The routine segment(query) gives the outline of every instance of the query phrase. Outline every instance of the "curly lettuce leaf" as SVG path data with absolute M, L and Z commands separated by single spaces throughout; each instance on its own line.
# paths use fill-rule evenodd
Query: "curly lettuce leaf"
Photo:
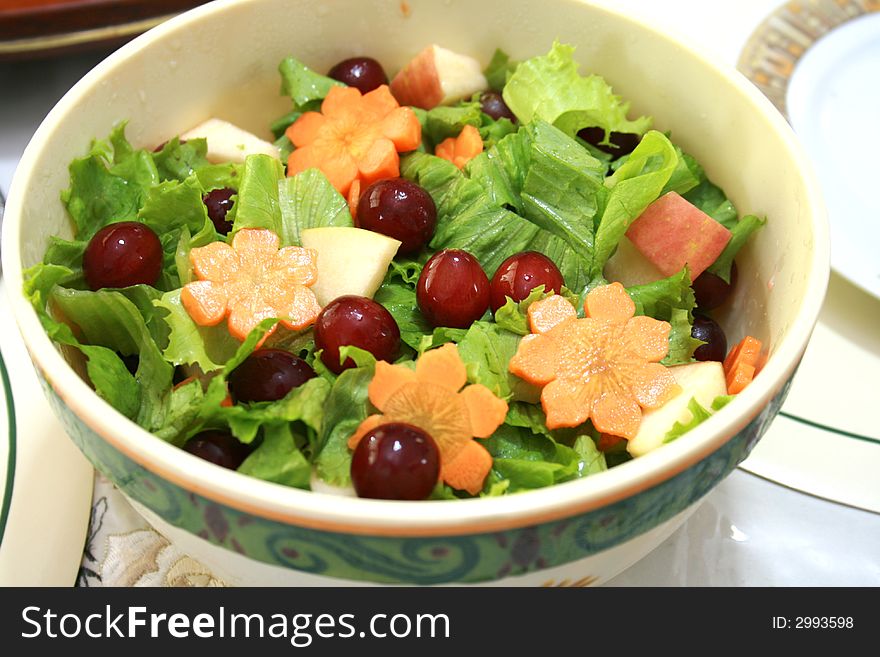
M 180 301 L 180 288 L 166 293 L 153 303 L 168 312 L 163 319 L 170 331 L 168 343 L 163 352 L 164 359 L 175 365 L 196 365 L 205 373 L 214 372 L 223 368 L 225 363 L 234 356 L 240 344 L 229 333 L 225 322 L 212 326 L 201 326 L 195 323 Z
M 238 468 L 238 472 L 260 479 L 292 487 L 308 490 L 311 474 L 311 464 L 298 446 L 296 437 L 289 424 L 274 424 L 263 428 L 263 439 L 259 446 L 252 452 Z
M 614 94 L 609 84 L 599 75 L 581 76 L 578 72 L 578 65 L 573 59 L 574 47 L 556 42 L 547 55 L 532 58 L 520 63 L 504 85 L 503 97 L 507 105 L 523 124 L 538 119 L 548 122 L 572 137 L 582 128 L 597 126 L 606 130 L 606 141 L 611 131 L 642 135 L 651 127 L 650 117 L 641 117 L 635 120 L 627 119 L 629 104 Z
M 481 384 L 500 397 L 506 398 L 510 396 L 520 380 L 508 371 L 509 362 L 516 352 L 521 336 L 505 330 L 493 322 L 485 321 L 478 321 L 473 323 L 458 343 L 458 352 L 468 371 L 468 381 Z
M 252 228 L 269 229 L 281 236 L 283 232 L 283 223 L 279 197 L 280 184 L 285 178 L 283 166 L 279 160 L 268 155 L 256 154 L 246 158 L 236 201 L 226 218 L 233 222 L 233 233 L 244 228 Z
M 120 221 L 135 220 L 149 188 L 160 181 L 153 159 L 144 151 L 134 151 L 124 136 L 125 123 L 115 126 L 109 140 L 95 140 L 88 155 L 76 159 L 69 165 L 70 187 L 62 192 L 61 198 L 74 222 L 76 239 L 86 241 L 107 224 Z
M 152 157 L 156 167 L 160 180 L 165 181 L 171 180 L 184 181 L 199 169 L 209 165 L 206 155 L 207 151 L 207 140 L 203 138 L 190 139 L 182 143 L 178 137 L 174 137 L 163 145 L 158 152 L 152 153 Z

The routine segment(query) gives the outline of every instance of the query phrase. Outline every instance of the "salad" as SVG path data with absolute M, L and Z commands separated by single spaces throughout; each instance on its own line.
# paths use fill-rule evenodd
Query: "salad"
M 126 140 L 124 122 L 70 165 L 70 187 L 62 193 L 76 238 L 52 237 L 42 262 L 26 272 L 25 289 L 52 340 L 83 355 L 82 373 L 102 399 L 155 436 L 218 465 L 282 485 L 389 499 L 453 499 L 510 494 L 593 475 L 673 441 L 711 415 L 745 387 L 761 367 L 762 345 L 750 336 L 728 336 L 709 313 L 725 304 L 737 282 L 735 255 L 764 220 L 738 211 L 698 163 L 645 116 L 629 118 L 629 107 L 599 75 L 580 75 L 571 46 L 555 43 L 547 54 L 515 63 L 499 50 L 485 69 L 473 58 L 431 44 L 390 80 L 379 62 L 367 57 L 344 60 L 323 76 L 291 56 L 281 63 L 282 93 L 292 100 L 292 110 L 272 124 L 274 144 L 215 118 L 154 148 L 136 148 Z

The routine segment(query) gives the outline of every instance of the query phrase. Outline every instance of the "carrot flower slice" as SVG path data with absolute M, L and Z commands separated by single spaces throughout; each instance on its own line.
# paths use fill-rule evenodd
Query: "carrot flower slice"
M 383 413 L 366 418 L 349 440 L 349 448 L 354 449 L 365 434 L 385 423 L 404 422 L 421 428 L 433 438 L 439 449 L 441 458 L 441 479 L 449 485 L 476 495 L 481 489 L 492 464 L 492 458 L 483 445 L 472 439 L 490 436 L 504 421 L 509 406 L 481 384 L 466 385 L 466 370 L 454 344 L 449 344 L 427 352 L 418 359 L 415 370 L 381 361 L 377 362 L 374 377 L 368 388 L 369 400 Z
M 553 295 L 530 305 L 528 313 L 532 334 L 523 339 L 509 365 L 511 372 L 532 384 L 542 386 L 541 403 L 546 415 L 546 426 L 551 429 L 577 426 L 590 419 L 600 432 L 629 439 L 635 436 L 640 425 L 642 408 L 657 408 L 679 391 L 671 372 L 658 363 L 668 351 L 669 324 L 649 317 L 634 317 L 635 306 L 620 282 L 592 289 L 585 301 L 586 318 L 578 319 L 575 307 L 560 295 Z
M 201 326 L 214 326 L 227 317 L 229 333 L 242 342 L 263 319 L 279 318 L 284 325 L 293 330 L 305 328 L 313 323 L 321 309 L 310 287 L 317 279 L 316 254 L 314 250 L 291 246 L 278 249 L 281 241 L 274 232 L 263 229 L 244 229 L 236 233 L 230 245 L 223 242 L 214 242 L 206 246 L 192 249 L 189 255 L 197 280 L 185 285 L 181 292 L 181 302 L 193 320 Z
M 288 128 L 286 134 L 296 148 L 289 157 L 287 173 L 291 176 L 310 168 L 320 169 L 340 193 L 347 198 L 351 207 L 356 207 L 358 193 L 377 179 L 399 176 L 399 153 L 414 150 L 421 142 L 421 126 L 411 107 L 400 107 L 386 84 L 381 86 L 363 95 L 355 87 L 332 87 L 322 103 L 321 112 L 305 112 Z

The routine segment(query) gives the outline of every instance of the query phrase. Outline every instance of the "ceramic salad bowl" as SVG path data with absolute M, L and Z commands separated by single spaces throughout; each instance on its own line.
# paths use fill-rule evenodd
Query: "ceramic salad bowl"
M 3 268 L 15 316 L 47 394 L 73 441 L 125 494 L 155 527 L 230 583 L 324 585 L 359 583 L 585 585 L 605 581 L 648 553 L 683 522 L 707 493 L 747 456 L 779 410 L 817 318 L 828 278 L 828 242 L 823 208 L 812 175 L 788 125 L 767 100 L 742 77 L 679 40 L 606 7 L 570 0 L 360 2 L 355 0 L 230 0 L 211 3 L 167 22 L 114 53 L 76 85 L 49 114 L 30 143 L 18 167 L 7 204 L 3 240 Z M 291 53 L 319 72 L 346 57 L 367 53 L 395 72 L 428 43 L 438 43 L 487 63 L 497 47 L 519 60 L 544 53 L 556 39 L 574 45 L 582 69 L 603 75 L 619 94 L 632 101 L 633 114 L 651 114 L 658 130 L 672 132 L 681 146 L 696 157 L 739 208 L 770 219 L 738 257 L 739 281 L 733 297 L 718 317 L 728 333 L 760 337 L 770 355 L 755 381 L 718 413 L 673 443 L 599 474 L 542 489 L 498 497 L 454 501 L 398 502 L 341 497 L 280 486 L 216 467 L 152 436 L 102 401 L 47 336 L 22 290 L 24 270 L 41 260 L 50 235 L 71 236 L 71 225 L 58 195 L 69 185 L 68 163 L 125 118 L 132 144 L 151 147 L 214 115 L 268 138 L 267 125 L 290 108 L 278 92 L 277 63 Z

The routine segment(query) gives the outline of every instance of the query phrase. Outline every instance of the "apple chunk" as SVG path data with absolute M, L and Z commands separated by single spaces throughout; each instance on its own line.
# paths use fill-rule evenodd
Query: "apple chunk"
M 714 262 L 724 249 L 731 237 L 730 231 L 675 192 L 669 192 L 649 205 L 627 230 L 626 235 L 637 249 L 667 277 L 678 273 L 687 263 L 692 281 Z
M 683 391 L 658 408 L 644 412 L 638 432 L 634 438 L 628 441 L 627 449 L 632 456 L 640 456 L 662 445 L 667 434 L 673 427 L 676 422 L 686 423 L 692 419 L 692 414 L 688 408 L 689 401 L 694 398 L 703 408 L 710 409 L 715 398 L 727 394 L 726 382 L 722 363 L 713 361 L 706 361 L 676 366 L 668 368 Z
M 425 109 L 430 109 L 438 105 L 454 103 L 489 87 L 478 61 L 471 57 L 456 53 L 436 45 L 431 45 L 424 49 L 399 72 L 392 80 L 390 86 L 392 93 L 401 105 L 411 105 Z
M 228 122 L 215 118 L 211 118 L 180 136 L 181 141 L 198 138 L 205 138 L 207 142 L 207 151 L 206 158 L 213 163 L 223 163 L 230 162 L 243 163 L 246 157 L 253 154 L 264 154 L 280 159 L 279 149 L 272 144 Z
M 619 243 L 616 252 L 607 262 L 604 269 L 604 276 L 608 282 L 619 282 L 625 287 L 629 287 L 651 283 L 666 277 L 655 265 L 643 256 L 628 238 L 624 236 Z
M 302 245 L 317 252 L 318 278 L 312 288 L 319 303 L 324 306 L 337 297 L 345 295 L 356 295 L 371 298 L 380 285 L 401 242 L 378 233 L 353 227 L 323 227 L 303 230 L 301 235 Z

